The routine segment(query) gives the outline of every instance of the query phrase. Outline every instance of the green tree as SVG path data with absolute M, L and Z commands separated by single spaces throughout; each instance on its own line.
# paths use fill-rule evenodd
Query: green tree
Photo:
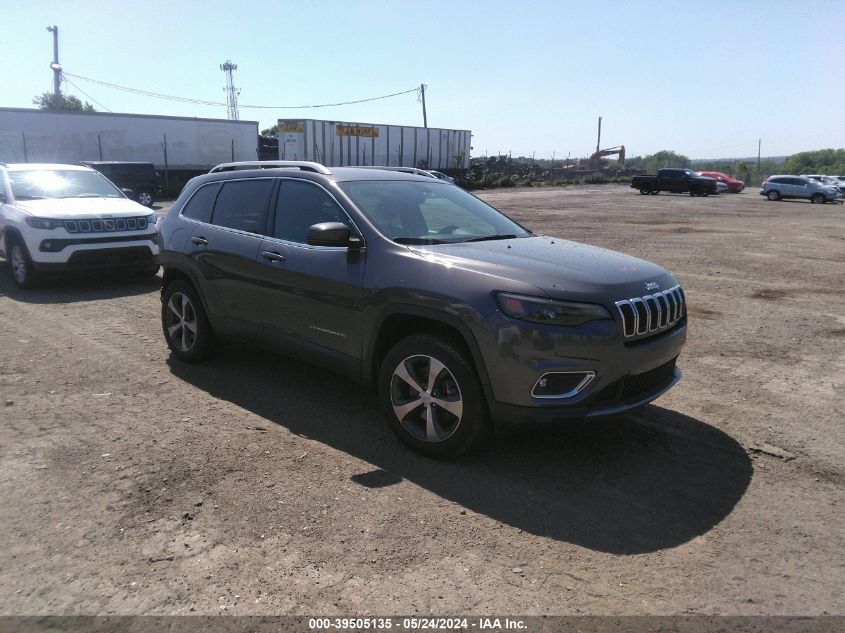
M 266 137 L 276 137 L 279 131 L 279 125 L 277 124 L 269 128 L 260 131 L 261 136 Z
M 91 112 L 96 112 L 95 108 L 88 102 L 83 103 L 78 97 L 71 95 L 56 95 L 51 92 L 46 92 L 33 98 L 33 104 L 38 105 L 41 109 L 48 110 L 65 110 Z
M 691 165 L 688 157 L 669 150 L 662 150 L 646 157 L 644 161 L 646 169 L 649 173 L 653 173 L 662 168 L 687 168 Z
M 690 159 L 686 156 L 682 155 L 670 150 L 662 150 L 651 155 L 632 157 L 626 160 L 626 168 L 634 170 L 643 171 L 653 174 L 658 170 L 665 167 L 680 168 L 688 168 L 690 165 Z
M 823 149 L 819 150 L 797 153 L 787 158 L 782 166 L 783 173 L 790 174 L 810 174 L 815 173 L 840 175 L 845 173 L 845 149 Z

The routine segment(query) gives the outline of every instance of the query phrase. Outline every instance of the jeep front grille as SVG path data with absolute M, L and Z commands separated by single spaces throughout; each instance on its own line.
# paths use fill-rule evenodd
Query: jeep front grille
M 678 285 L 668 290 L 634 298 L 618 301 L 615 304 L 621 316 L 624 336 L 628 338 L 663 331 L 673 326 L 684 317 L 686 311 L 685 298 L 682 288 Z
M 122 231 L 143 230 L 147 229 L 148 223 L 147 217 L 142 216 L 140 217 L 118 218 L 97 218 L 74 220 L 64 220 L 64 227 L 68 233 L 96 233 Z

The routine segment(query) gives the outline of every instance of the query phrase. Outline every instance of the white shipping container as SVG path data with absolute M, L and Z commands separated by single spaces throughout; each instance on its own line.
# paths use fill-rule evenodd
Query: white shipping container
M 301 119 L 278 119 L 279 159 L 284 160 L 312 160 L 328 166 L 370 166 L 374 165 L 419 167 L 425 164 L 430 169 L 469 168 L 471 134 L 470 130 L 456 130 L 379 124 Z
M 0 108 L 0 162 L 43 162 L 74 163 L 99 160 L 153 162 L 158 170 L 165 167 L 164 151 L 166 138 L 168 168 L 175 170 L 206 170 L 220 163 L 257 159 L 258 122 L 111 113 L 93 113 L 10 108 Z

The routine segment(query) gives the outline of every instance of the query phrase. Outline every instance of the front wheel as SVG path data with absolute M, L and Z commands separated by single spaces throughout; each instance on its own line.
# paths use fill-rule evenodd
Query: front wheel
M 811 198 L 811 202 L 817 204 L 822 204 L 825 202 L 825 198 L 823 194 L 819 193 L 814 193 Z
M 136 199 L 137 202 L 146 207 L 152 207 L 154 202 L 154 198 L 151 192 L 146 190 L 142 190 L 137 194 Z
M 767 193 L 767 196 L 768 200 L 773 201 L 778 201 L 781 197 L 780 193 L 776 190 L 772 190 Z
M 37 276 L 26 246 L 19 237 L 15 236 L 10 238 L 9 243 L 9 264 L 13 281 L 19 288 L 28 290 L 37 286 Z
M 380 367 L 377 386 L 379 399 L 391 428 L 403 442 L 419 453 L 438 458 L 450 458 L 455 457 L 477 446 L 490 434 L 492 427 L 480 382 L 470 359 L 445 339 L 429 335 L 413 335 L 400 341 L 387 353 Z
M 214 349 L 214 334 L 206 316 L 204 308 L 195 289 L 187 280 L 179 279 L 168 285 L 163 294 L 161 317 L 164 337 L 174 356 L 185 362 L 198 362 L 210 356 Z

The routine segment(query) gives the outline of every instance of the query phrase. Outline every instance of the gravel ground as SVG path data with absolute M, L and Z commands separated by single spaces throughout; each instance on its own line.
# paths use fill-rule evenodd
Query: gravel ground
M 652 405 L 615 419 L 503 429 L 491 447 L 454 463 L 438 463 L 403 449 L 383 423 L 372 393 L 340 377 L 248 347 L 230 346 L 207 365 L 187 366 L 170 359 L 160 331 L 158 280 L 64 280 L 26 294 L 13 289 L 5 262 L 0 262 L 0 561 L 0 614 L 691 614 L 845 614 L 845 467 L 845 353 L 845 210 L 842 206 L 766 201 L 754 191 L 716 197 L 642 196 L 623 186 L 503 190 L 480 195 L 536 231 L 620 250 L 657 262 L 677 274 L 690 298 L 690 338 L 679 362 L 685 379 Z

